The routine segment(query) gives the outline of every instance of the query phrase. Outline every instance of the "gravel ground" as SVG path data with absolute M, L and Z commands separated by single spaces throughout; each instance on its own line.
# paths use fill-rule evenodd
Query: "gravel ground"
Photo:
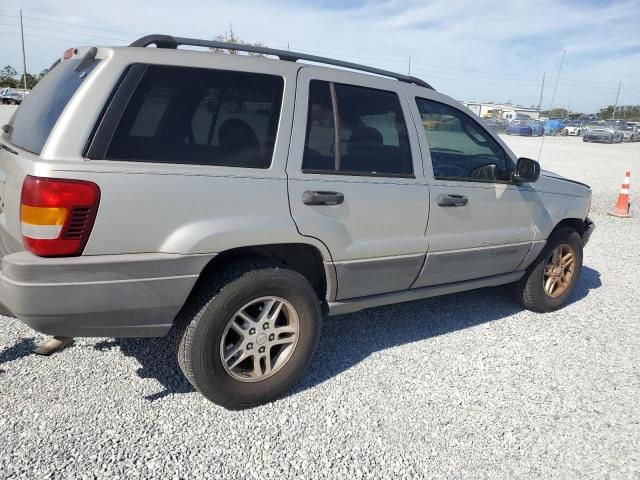
M 585 265 L 579 286 L 567 308 L 544 316 L 521 310 L 500 287 L 370 310 L 325 321 L 319 352 L 302 381 L 284 399 L 249 411 L 229 412 L 207 402 L 186 383 L 174 361 L 173 337 L 157 339 L 78 339 L 73 346 L 47 359 L 28 354 L 43 337 L 11 318 L 0 318 L 0 478 L 295 478 L 640 478 L 640 286 L 636 275 L 640 268 L 640 210 L 634 209 L 634 219 L 618 219 L 605 215 L 613 206 L 625 170 L 640 171 L 640 144 L 606 145 L 583 144 L 580 138 L 545 138 L 542 166 L 592 185 L 594 192 L 592 216 L 599 226 L 585 252 Z M 537 158 L 540 138 L 504 137 L 517 154 Z

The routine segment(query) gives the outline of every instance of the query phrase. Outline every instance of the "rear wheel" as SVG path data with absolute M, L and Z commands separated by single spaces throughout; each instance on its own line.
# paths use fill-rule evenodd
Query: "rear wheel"
M 581 272 L 583 256 L 581 236 L 574 230 L 564 228 L 555 232 L 550 236 L 546 246 L 533 265 L 529 267 L 524 277 L 514 284 L 514 293 L 516 298 L 526 309 L 536 312 L 548 312 L 559 309 L 564 305 L 575 289 Z
M 228 266 L 218 279 L 202 289 L 182 314 L 178 358 L 182 371 L 196 389 L 212 402 L 230 409 L 240 409 L 254 406 L 276 399 L 296 381 L 309 363 L 317 346 L 321 314 L 317 296 L 312 286 L 303 276 L 278 264 L 255 260 L 236 263 Z

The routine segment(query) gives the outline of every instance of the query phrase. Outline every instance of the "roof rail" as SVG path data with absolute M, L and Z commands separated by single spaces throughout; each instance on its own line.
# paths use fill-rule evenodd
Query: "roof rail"
M 405 83 L 409 83 L 435 90 L 428 83 L 418 78 L 368 66 L 329 58 L 285 50 L 281 50 L 258 46 L 223 42 L 210 40 L 196 39 L 157 34 L 142 37 L 130 44 L 129 47 L 146 47 L 150 45 L 155 45 L 159 48 L 177 49 L 181 45 L 235 50 L 275 56 L 282 60 L 293 61 L 303 60 L 318 63 L 326 64 L 375 74 L 396 79 Z

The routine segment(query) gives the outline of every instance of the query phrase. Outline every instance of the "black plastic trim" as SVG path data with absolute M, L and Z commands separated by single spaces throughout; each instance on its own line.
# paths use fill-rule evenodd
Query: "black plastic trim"
M 490 180 L 478 179 L 463 177 L 454 177 L 434 176 L 435 181 L 436 180 L 451 181 L 477 183 L 492 184 L 520 185 L 523 182 L 516 182 L 512 180 Z
M 115 132 L 115 130 L 131 98 L 141 79 L 148 68 L 147 64 L 131 64 L 127 69 L 116 86 L 99 119 L 93 132 L 88 145 L 85 149 L 85 157 L 89 159 L 100 160 L 105 159 L 107 150 Z
M 167 35 L 156 34 L 152 34 L 140 38 L 135 41 L 128 46 L 133 47 L 146 47 L 150 45 L 155 44 L 159 48 L 177 49 L 178 45 L 175 38 L 171 36 Z
M 94 61 L 98 51 L 96 47 L 91 47 L 76 66 L 73 71 L 80 72 L 86 68 Z
M 304 174 L 314 174 L 327 175 L 348 176 L 369 177 L 382 178 L 400 178 L 415 179 L 415 175 L 411 174 L 402 174 L 384 173 L 362 172 L 341 171 L 329 170 L 302 169 L 301 172 Z
M 211 40 L 196 39 L 158 34 L 152 34 L 140 38 L 129 45 L 131 47 L 144 47 L 154 44 L 159 48 L 177 49 L 181 45 L 233 50 L 256 53 L 275 56 L 282 60 L 294 62 L 300 60 L 343 67 L 349 69 L 362 71 L 396 79 L 406 83 L 410 83 L 433 90 L 435 90 L 430 84 L 418 78 L 368 66 L 329 58 L 292 51 L 275 49 L 258 46 L 223 42 Z

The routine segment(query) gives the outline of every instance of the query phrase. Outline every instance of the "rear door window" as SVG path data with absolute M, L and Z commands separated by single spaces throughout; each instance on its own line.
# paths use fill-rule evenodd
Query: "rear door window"
M 100 61 L 95 60 L 79 71 L 74 70 L 82 59 L 72 59 L 58 62 L 34 88 L 32 92 L 26 96 L 10 123 L 11 127 L 9 141 L 18 147 L 36 154 L 40 154 L 49 135 L 65 107 L 84 80 Z
M 148 66 L 124 111 L 105 154 L 105 159 L 136 161 L 211 165 L 256 168 L 268 168 L 271 163 L 281 108 L 284 80 L 278 76 L 234 71 L 154 65 Z
M 412 176 L 413 171 L 409 140 L 405 121 L 398 96 L 393 92 L 357 86 L 315 80 L 310 83 L 309 103 L 305 149 L 302 168 L 305 173 L 328 173 L 348 175 L 389 176 Z

